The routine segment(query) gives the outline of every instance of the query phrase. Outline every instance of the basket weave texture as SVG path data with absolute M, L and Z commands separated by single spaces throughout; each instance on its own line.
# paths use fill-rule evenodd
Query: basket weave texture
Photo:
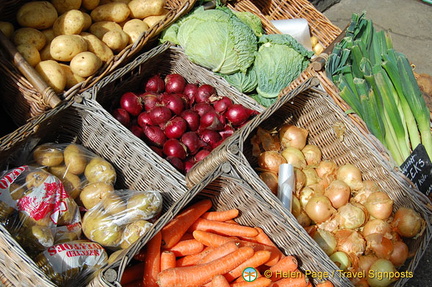
M 1 96 L 9 114 L 18 125 L 23 125 L 27 120 L 40 114 L 51 107 L 44 100 L 45 95 L 43 91 L 39 91 L 33 87 L 27 79 L 13 66 L 12 62 L 5 51 L 0 52 L 0 71 L 2 75 L 2 86 L 4 86 Z M 104 77 L 120 66 L 132 60 L 136 55 L 152 46 L 160 33 L 179 18 L 192 9 L 195 4 L 195 0 L 166 0 L 165 6 L 168 11 L 167 16 L 162 20 L 153 26 L 134 43 L 129 45 L 104 65 L 97 73 L 59 95 L 62 100 L 71 100 L 75 95 L 88 89 L 98 82 Z M 17 10 L 24 4 L 32 1 L 28 0 L 5 0 L 0 7 L 0 21 L 16 22 L 15 17 Z
M 119 127 L 97 102 L 90 102 L 85 105 L 66 103 L 49 111 L 50 114 L 40 115 L 44 119 L 30 123 L 26 126 L 21 128 L 21 132 L 7 141 L 3 141 L 0 146 L 0 161 L 2 170 L 14 164 L 19 164 L 18 160 L 23 147 L 29 147 L 46 142 L 68 143 L 73 142 L 79 143 L 91 151 L 112 163 L 117 172 L 116 189 L 146 190 L 159 190 L 163 197 L 164 210 L 178 202 L 187 191 L 184 184 L 170 174 L 170 168 L 166 162 L 162 162 L 150 152 L 148 147 L 141 142 L 136 140 L 125 128 Z M 2 280 L 14 286 L 55 286 L 18 244 L 4 227 L 0 225 L 0 248 Z M 78 282 L 77 286 L 84 286 L 84 282 Z

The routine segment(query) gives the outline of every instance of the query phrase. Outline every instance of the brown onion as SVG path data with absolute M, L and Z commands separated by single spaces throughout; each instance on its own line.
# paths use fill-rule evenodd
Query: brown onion
M 347 229 L 341 229 L 335 232 L 335 236 L 337 240 L 337 250 L 342 251 L 348 254 L 353 254 L 358 256 L 364 253 L 366 246 L 366 242 L 362 235 L 358 231 Z
M 419 235 L 423 232 L 425 225 L 425 220 L 421 217 L 419 213 L 410 208 L 404 207 L 400 207 L 396 212 L 393 219 L 392 224 L 398 234 L 404 237 L 410 238 Z
M 302 170 L 306 176 L 306 186 L 309 186 L 318 183 L 320 179 L 317 174 L 315 168 L 314 168 L 310 166 L 306 166 L 306 167 L 302 169 Z
M 306 162 L 305 158 L 303 154 L 298 148 L 292 147 L 287 147 L 282 150 L 281 154 L 286 160 L 286 162 L 292 165 L 296 168 L 302 169 L 306 167 Z
M 391 240 L 387 238 L 382 234 L 378 233 L 373 233 L 366 236 L 365 237 L 367 244 L 367 248 L 366 246 L 367 251 L 370 251 L 374 253 L 378 258 L 389 259 L 391 254 L 393 251 L 393 244 Z
M 290 147 L 294 147 L 300 150 L 304 148 L 306 144 L 308 134 L 308 130 L 289 124 L 285 124 L 280 128 L 279 133 L 280 141 L 283 148 Z
M 294 168 L 295 187 L 296 194 L 300 194 L 299 193 L 304 186 L 305 186 L 306 182 L 306 176 L 302 170 L 297 168 Z
M 304 187 L 300 192 L 299 197 L 300 204 L 303 209 L 305 209 L 306 206 L 309 201 L 315 193 L 314 190 L 308 187 Z
M 278 175 L 271 171 L 264 171 L 259 174 L 260 179 L 267 185 L 273 194 L 277 195 L 278 187 Z
M 371 193 L 369 196 L 366 200 L 364 204 L 364 205 L 367 209 L 370 215 L 376 218 L 385 220 L 386 219 L 391 215 L 393 208 L 393 200 L 391 200 L 387 193 L 380 191 L 376 192 Z
M 350 203 L 348 203 L 340 207 L 337 211 L 337 216 L 339 223 L 340 227 L 346 229 L 355 229 L 361 227 L 365 222 L 366 218 L 365 214 L 362 209 Z
M 311 225 L 311 220 L 307 214 L 303 211 L 297 216 L 296 215 L 296 219 L 301 226 L 305 228 Z
M 347 269 L 352 266 L 350 257 L 344 252 L 340 251 L 337 251 L 330 256 L 330 259 L 337 265 L 340 270 L 347 270 Z
M 337 164 L 331 161 L 327 160 L 322 160 L 316 168 L 316 171 L 319 177 L 323 179 L 328 177 L 332 180 L 336 178 L 336 176 L 338 168 Z
M 400 241 L 395 241 L 393 244 L 393 251 L 390 256 L 389 260 L 393 263 L 395 267 L 399 267 L 403 265 L 407 259 L 409 255 L 409 249 L 407 245 L 407 244 L 402 241 L 398 240 Z
M 323 222 L 330 218 L 335 212 L 336 211 L 332 206 L 330 201 L 326 196 L 322 195 L 313 195 L 309 200 L 306 206 L 305 207 L 305 211 L 306 213 L 314 222 L 319 223 Z
M 302 150 L 303 155 L 304 154 L 306 161 L 308 165 L 312 165 L 316 166 L 321 162 L 322 154 L 321 149 L 316 145 L 311 144 L 307 144 Z
M 375 274 L 375 276 L 368 276 L 368 282 L 371 287 L 383 287 L 388 286 L 393 282 L 397 280 L 397 273 L 395 268 L 391 261 L 384 259 L 378 259 L 371 265 L 369 271 L 371 274 Z M 381 274 L 381 277 L 376 275 Z
M 363 236 L 366 236 L 370 234 L 375 233 L 382 234 L 388 238 L 391 238 L 391 227 L 389 223 L 381 219 L 372 219 L 367 222 L 364 226 L 362 232 Z
M 258 164 L 260 168 L 274 172 L 278 175 L 279 170 L 279 166 L 284 163 L 287 163 L 286 159 L 280 154 L 276 151 L 265 151 L 260 154 L 258 158 Z
M 312 237 L 326 254 L 330 256 L 332 254 L 336 251 L 337 241 L 334 235 L 330 232 L 325 230 L 317 229 L 316 231 L 312 233 Z
M 363 187 L 361 189 L 357 191 L 353 197 L 354 202 L 355 201 L 363 204 L 366 200 L 369 195 L 374 192 L 378 191 L 382 191 L 377 182 L 370 180 L 365 180 L 361 183 L 363 183 Z
M 337 172 L 337 179 L 340 180 L 344 181 L 346 183 L 350 186 L 351 190 L 359 190 L 363 187 L 362 180 L 362 174 L 359 168 L 351 164 L 347 163 L 347 164 L 340 166 Z
M 300 214 L 303 210 L 299 200 L 296 196 L 293 196 L 292 199 L 292 208 L 291 212 L 295 218 L 296 217 L 300 215 Z
M 324 193 L 330 200 L 333 206 L 333 207 L 338 208 L 348 203 L 349 200 L 351 195 L 351 191 L 349 186 L 344 182 L 340 180 L 335 180 L 330 183 L 330 184 L 326 189 Z
M 368 272 L 368 271 L 370 267 L 378 258 L 376 255 L 372 254 L 368 254 L 366 255 L 362 255 L 358 257 L 358 265 L 359 271 L 363 271 Z

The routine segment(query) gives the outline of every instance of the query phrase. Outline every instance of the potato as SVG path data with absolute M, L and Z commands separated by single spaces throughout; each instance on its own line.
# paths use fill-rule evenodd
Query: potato
M 104 159 L 100 157 L 93 157 L 87 165 L 84 174 L 89 183 L 99 182 L 103 182 L 111 184 L 114 184 L 116 177 L 116 172 L 113 166 L 109 162 Z
M 100 4 L 100 0 L 82 0 L 82 6 L 81 4 L 82 8 L 83 8 L 87 10 L 92 10 L 96 8 Z
M 165 1 L 163 0 L 131 0 L 128 5 L 131 12 L 131 17 L 134 18 L 143 19 L 146 17 L 150 16 L 161 15 L 163 14 L 165 10 L 164 5 L 165 7 Z
M 14 28 L 13 24 L 9 22 L 0 21 L 0 31 L 9 39 L 11 39 L 15 29 Z
M 30 65 L 34 67 L 35 66 L 41 61 L 41 57 L 39 52 L 34 46 L 25 44 L 21 44 L 16 47 L 18 51 Z
M 128 199 L 127 204 L 128 216 L 134 220 L 147 220 L 155 216 L 160 211 L 161 203 L 159 199 L 156 194 L 149 192 L 139 192 L 134 194 Z
M 64 199 L 64 202 L 68 209 L 60 211 L 60 215 L 58 219 L 57 225 L 63 226 L 71 224 L 74 220 L 76 215 L 77 210 L 77 206 L 72 196 Z
M 69 65 L 68 64 L 60 63 L 61 68 L 62 68 L 66 78 L 66 87 L 64 88 L 68 89 L 76 85 L 77 84 L 82 82 L 85 81 L 85 78 L 77 75 L 73 73 Z
M 129 16 L 131 12 L 127 4 L 123 3 L 110 3 L 102 5 L 101 5 L 92 10 L 90 14 L 91 17 L 94 22 L 105 21 L 112 21 L 117 23 L 125 21 Z
M 57 18 L 53 25 L 53 28 L 55 35 L 75 35 L 80 34 L 83 29 L 85 25 L 85 19 L 83 13 L 79 10 L 73 9 L 75 10 L 70 10 L 66 12 Z
M 81 179 L 76 175 L 72 173 L 68 170 L 67 166 L 61 165 L 59 166 L 55 166 L 48 169 L 49 172 L 61 180 L 64 186 L 65 190 L 69 195 L 70 197 L 74 199 L 78 197 L 81 191 Z
M 40 186 L 43 184 L 50 174 L 47 172 L 42 170 L 39 170 L 28 173 L 26 176 L 26 185 L 28 189 L 29 189 Z
M 103 246 L 109 246 L 113 247 L 117 246 L 120 242 L 122 237 L 122 228 L 113 221 L 108 214 L 103 214 L 97 211 L 91 211 L 84 214 L 82 221 L 82 229 L 84 234 L 87 238 L 100 244 Z
M 99 203 L 102 199 L 106 198 L 109 194 L 114 192 L 114 186 L 111 184 L 103 182 L 94 182 L 96 183 L 91 183 L 86 185 L 82 190 L 79 196 L 79 198 L 81 202 L 86 209 L 90 209 L 92 208 Z
M 12 183 L 9 187 L 10 194 L 12 199 L 14 200 L 18 200 L 23 197 L 26 192 L 26 189 L 22 185 L 14 183 Z
M 85 150 L 80 146 L 76 144 L 72 143 L 65 147 L 63 151 L 64 157 L 64 161 L 66 168 L 67 166 L 68 171 L 74 174 L 79 175 L 83 173 L 87 164 L 87 156 Z
M 82 52 L 87 51 L 87 43 L 81 36 L 77 35 L 59 35 L 53 39 L 50 45 L 50 52 L 53 58 L 58 61 L 70 61 L 78 54 Z
M 49 143 L 45 143 L 47 144 L 42 144 L 36 147 L 33 152 L 33 158 L 36 162 L 38 164 L 44 166 L 57 166 L 63 163 L 63 159 L 64 159 L 62 151 L 51 144 Z
M 100 0 L 100 5 L 108 4 L 109 3 L 118 2 L 127 4 L 132 0 Z
M 50 60 L 54 60 L 54 59 L 51 54 L 50 49 L 50 43 L 49 43 L 40 51 L 39 52 L 41 60 L 42 61 Z
M 58 62 L 51 60 L 45 60 L 38 63 L 35 67 L 36 70 L 40 75 L 45 82 L 57 93 L 63 92 L 66 85 L 66 77 L 63 71 Z
M 97 37 L 101 40 L 106 33 L 110 31 L 114 31 L 119 30 L 117 31 L 122 31 L 122 27 L 117 23 L 110 21 L 103 21 L 99 22 L 96 22 L 91 25 L 89 29 L 89 32 Z
M 121 217 L 125 215 L 126 206 L 126 202 L 118 195 L 113 192 L 114 193 L 109 193 L 104 199 L 103 197 L 102 204 L 103 206 L 105 211 L 110 214 L 115 215 L 119 215 L 119 213 Z
M 141 35 L 147 31 L 148 31 L 149 27 L 146 23 L 139 19 L 133 19 L 128 21 L 124 24 L 123 29 L 124 32 L 129 35 L 129 44 L 131 44 L 137 41 Z
M 80 9 L 82 2 L 81 0 L 51 0 L 51 2 L 56 9 L 59 15 L 60 15 L 68 11 L 75 9 Z
M 23 44 L 30 45 L 34 46 L 37 50 L 40 50 L 45 46 L 46 42 L 46 38 L 44 34 L 40 31 L 36 29 L 32 28 L 20 28 L 15 31 L 15 32 L 13 36 L 13 43 L 17 46 Z
M 87 31 L 89 29 L 93 22 L 92 21 L 91 17 L 88 13 L 82 12 L 82 13 L 84 17 L 84 26 L 82 30 L 83 31 Z
M 92 52 L 97 56 L 104 62 L 106 62 L 110 60 L 113 56 L 113 52 L 106 44 L 93 34 L 85 32 L 82 32 L 80 35 L 87 41 L 88 51 Z
M 44 35 L 46 39 L 46 44 L 50 43 L 56 36 L 54 33 L 54 30 L 51 28 L 42 30 L 41 31 Z
M 46 1 L 30 1 L 21 6 L 17 13 L 17 20 L 19 24 L 23 27 L 29 27 L 41 30 L 42 29 L 46 29 L 51 27 L 57 18 L 58 16 L 57 10 L 55 8 L 50 2 Z
M 119 52 L 125 48 L 128 45 L 129 41 L 129 35 L 124 32 L 115 30 L 117 31 L 110 31 L 104 34 L 103 38 L 102 36 L 102 40 L 114 53 Z
M 125 228 L 122 235 L 122 240 L 120 246 L 123 249 L 127 248 L 136 241 L 142 236 L 151 228 L 152 224 L 149 222 L 145 220 L 139 220 L 128 224 Z
M 102 60 L 98 57 L 92 52 L 88 51 L 84 52 L 82 52 L 77 55 L 71 60 L 70 65 L 71 71 L 75 74 L 81 77 L 85 78 L 94 74 L 95 74 L 102 65 Z
M 161 15 L 149 16 L 143 19 L 142 21 L 147 24 L 150 28 L 164 19 L 167 15 L 168 10 L 167 9 L 165 13 Z

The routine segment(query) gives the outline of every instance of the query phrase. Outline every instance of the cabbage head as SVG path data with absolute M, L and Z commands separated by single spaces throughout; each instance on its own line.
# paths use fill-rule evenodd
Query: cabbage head
M 246 71 L 248 72 L 245 73 L 240 71 L 232 74 L 227 75 L 221 74 L 220 75 L 227 80 L 227 82 L 238 90 L 242 93 L 249 93 L 255 91 L 255 90 L 257 86 L 257 77 L 256 72 L 253 65 Z
M 174 26 L 170 29 L 166 30 L 162 38 L 162 42 L 167 40 L 179 45 L 184 49 L 185 53 L 192 62 L 216 72 L 224 74 L 231 74 L 239 71 L 246 72 L 249 67 L 253 64 L 258 45 L 258 39 L 251 27 L 238 18 L 229 8 L 220 6 L 213 9 L 206 10 L 201 6 L 183 18 L 178 22 L 178 26 Z M 176 38 L 172 35 L 176 33 Z
M 257 74 L 258 82 L 257 91 L 260 96 L 266 98 L 274 98 L 278 96 L 281 90 L 288 86 L 291 82 L 297 78 L 308 65 L 313 52 L 309 51 L 305 48 L 296 40 L 291 36 L 287 34 L 270 34 L 261 36 L 259 41 L 260 45 L 255 59 L 254 66 Z

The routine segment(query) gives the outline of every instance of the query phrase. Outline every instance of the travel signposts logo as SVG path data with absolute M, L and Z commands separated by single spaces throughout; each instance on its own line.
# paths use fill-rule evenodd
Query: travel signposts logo
M 248 267 L 243 270 L 242 275 L 243 279 L 247 282 L 252 282 L 258 278 L 258 272 L 255 268 L 251 267 Z

